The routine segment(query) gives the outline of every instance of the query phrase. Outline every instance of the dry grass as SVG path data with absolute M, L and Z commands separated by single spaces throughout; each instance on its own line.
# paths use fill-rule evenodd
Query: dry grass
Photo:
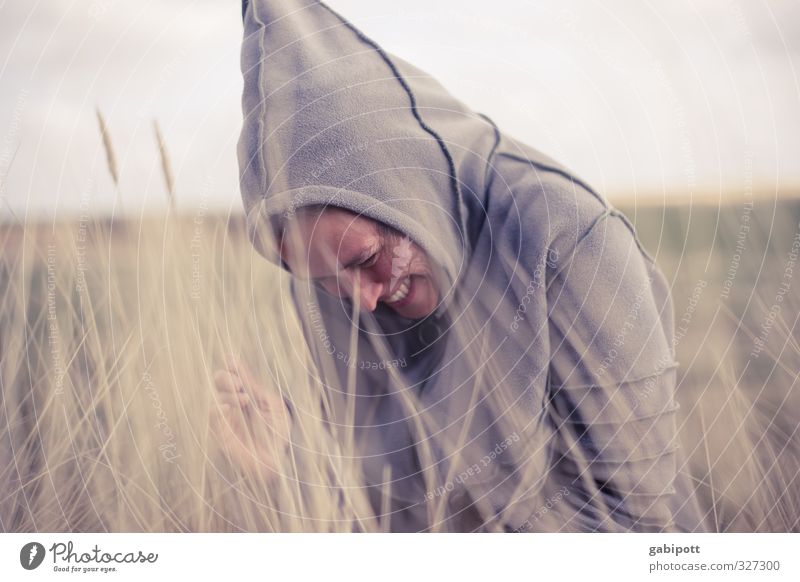
M 296 407 L 313 412 L 315 389 L 303 373 L 301 343 L 291 336 L 291 325 L 276 327 L 275 318 L 284 316 L 274 269 L 251 251 L 240 230 L 223 219 L 201 215 L 181 223 L 172 222 L 59 224 L 25 229 L 23 240 L 6 245 L 1 264 L 0 349 L 3 413 L 0 422 L 0 531 L 271 531 L 276 530 L 351 531 L 354 522 L 375 530 L 366 502 L 354 488 L 343 505 L 337 497 L 354 474 L 341 459 L 336 444 L 310 425 L 299 445 L 314 451 L 314 462 L 302 472 L 309 485 L 301 490 L 289 477 L 273 488 L 245 475 L 227 462 L 225 452 L 209 434 L 208 419 L 215 396 L 211 379 L 225 352 L 241 352 L 272 390 L 291 390 Z M 295 455 L 280 467 L 287 476 L 297 472 Z M 20 237 L 20 230 L 4 229 L 2 238 Z
M 679 433 L 690 456 L 690 471 L 700 488 L 711 528 L 720 531 L 798 531 L 800 527 L 800 409 L 798 321 L 800 314 L 800 287 L 790 253 L 800 231 L 800 203 L 789 195 L 775 198 L 742 198 L 723 206 L 681 206 L 638 210 L 637 229 L 672 283 L 679 336 L 682 317 L 690 318 L 676 350 L 682 368 L 677 391 L 683 418 Z M 691 314 L 693 293 L 701 281 L 707 282 Z M 779 303 L 780 311 L 771 327 L 769 312 Z M 791 285 L 787 294 L 778 293 L 787 281 Z M 637 214 L 632 207 L 625 209 L 630 216 Z
M 254 252 L 244 233 L 240 219 L 200 214 L 193 216 L 112 223 L 93 221 L 3 227 L 0 231 L 0 397 L 0 531 L 382 531 L 390 525 L 376 516 L 368 499 L 349 430 L 322 423 L 330 405 L 321 387 L 311 379 L 313 367 L 279 271 Z M 790 296 L 757 361 L 748 362 L 746 352 L 771 299 L 759 307 L 757 298 L 774 294 L 774 283 L 784 265 L 784 253 L 765 244 L 774 260 L 768 273 L 743 264 L 737 279 L 763 281 L 763 287 L 743 311 L 737 299 L 721 310 L 707 300 L 678 347 L 682 370 L 678 395 L 684 409 L 680 428 L 692 475 L 703 499 L 709 525 L 721 531 L 798 531 L 798 400 L 796 383 L 800 357 L 796 336 L 797 295 Z M 208 415 L 216 403 L 212 377 L 227 352 L 240 352 L 269 389 L 289 397 L 301 414 L 298 440 L 280 465 L 281 479 L 270 485 L 229 463 L 225 448 L 209 431 Z M 679 319 L 698 276 L 681 266 L 679 243 L 690 234 L 676 232 L 660 258 L 669 274 L 685 277 L 674 282 L 676 315 Z M 724 245 L 707 280 L 723 280 L 730 248 Z M 700 258 L 681 251 L 695 266 Z
M 173 174 L 171 166 L 169 152 L 157 121 L 153 121 L 154 132 L 161 162 L 162 174 L 167 192 L 169 205 L 170 210 L 174 212 L 176 203 Z

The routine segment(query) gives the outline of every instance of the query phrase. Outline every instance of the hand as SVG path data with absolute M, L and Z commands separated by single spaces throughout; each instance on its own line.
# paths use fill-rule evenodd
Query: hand
M 277 458 L 286 454 L 289 443 L 291 417 L 282 398 L 256 382 L 246 365 L 236 355 L 230 354 L 226 356 L 226 367 L 216 372 L 214 378 L 217 391 L 217 400 L 212 405 L 210 424 L 213 434 L 228 452 L 232 460 L 248 474 L 260 476 L 268 481 L 276 478 Z

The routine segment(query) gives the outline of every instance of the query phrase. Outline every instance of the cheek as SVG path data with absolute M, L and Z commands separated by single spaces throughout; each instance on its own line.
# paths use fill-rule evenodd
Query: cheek
M 388 280 L 392 276 L 393 266 L 393 258 L 391 253 L 382 252 L 380 257 L 369 271 L 373 274 L 376 279 L 380 281 Z
M 435 273 L 427 259 L 427 255 L 422 255 L 419 260 L 414 269 L 415 272 L 425 276 L 426 289 L 427 287 L 433 295 L 436 295 L 438 287 Z
M 435 305 L 438 301 L 438 294 L 436 290 L 435 284 L 431 278 L 426 278 L 426 291 L 425 296 L 426 302 L 430 305 Z
M 425 274 L 430 273 L 430 269 L 427 254 L 418 247 L 415 248 L 409 265 L 410 269 Z

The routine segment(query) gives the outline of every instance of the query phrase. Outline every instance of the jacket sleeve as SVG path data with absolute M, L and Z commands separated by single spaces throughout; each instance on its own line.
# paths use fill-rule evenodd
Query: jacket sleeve
M 571 255 L 562 258 L 548 284 L 547 295 L 551 359 L 548 382 L 548 415 L 557 428 L 557 469 L 569 490 L 566 529 L 601 531 L 669 531 L 673 524 L 670 499 L 676 474 L 675 412 L 678 406 L 673 399 L 677 373 L 673 347 L 673 308 L 664 277 L 640 245 L 632 226 L 620 212 L 609 208 L 577 242 Z

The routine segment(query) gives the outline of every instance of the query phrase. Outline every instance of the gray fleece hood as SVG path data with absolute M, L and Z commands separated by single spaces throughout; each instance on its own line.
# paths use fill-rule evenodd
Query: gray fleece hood
M 494 130 L 486 120 L 467 109 L 431 77 L 386 52 L 321 2 L 306 0 L 251 1 L 244 15 L 248 33 L 243 42 L 242 65 L 245 86 L 243 102 L 244 123 L 239 146 L 242 197 L 253 236 L 264 218 L 270 218 L 275 229 L 300 206 L 322 204 L 340 206 L 392 226 L 412 238 L 436 261 L 453 284 L 462 268 L 471 242 L 466 234 L 470 206 L 480 205 L 487 185 L 487 163 L 497 139 Z

